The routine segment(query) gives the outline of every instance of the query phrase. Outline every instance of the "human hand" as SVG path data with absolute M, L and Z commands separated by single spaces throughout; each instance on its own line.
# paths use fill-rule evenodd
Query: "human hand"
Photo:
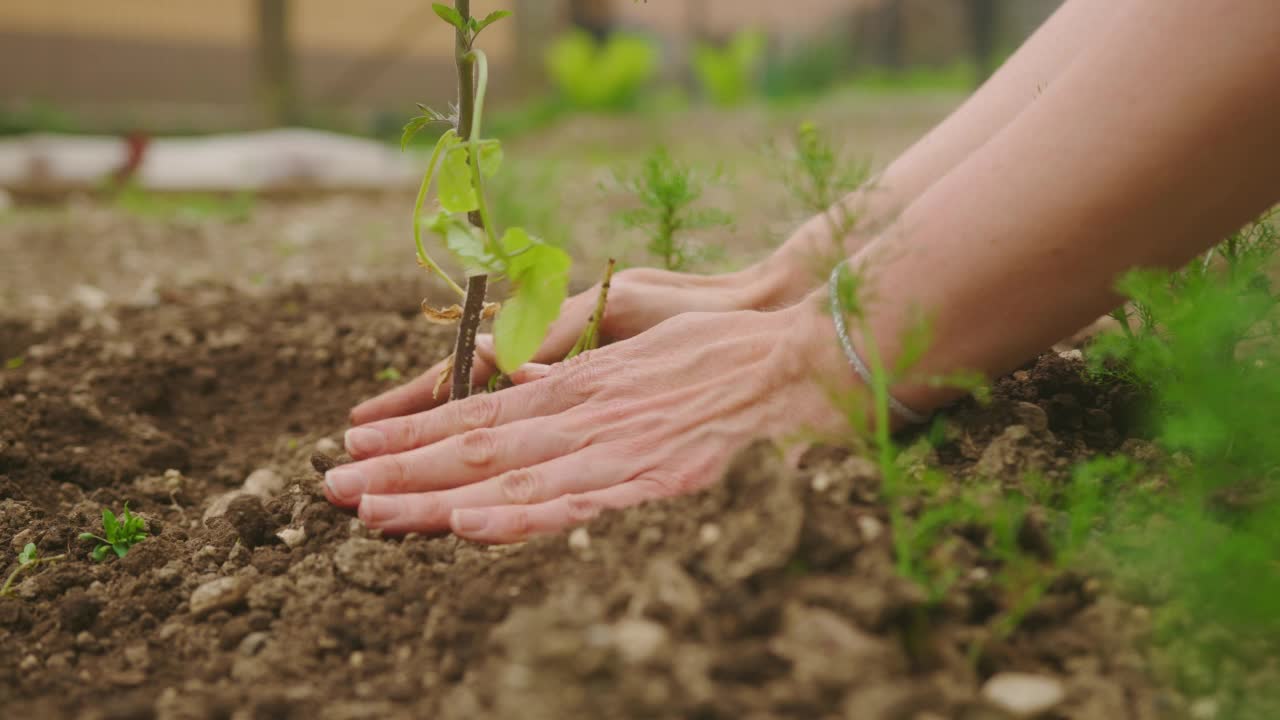
M 717 480 L 733 453 L 759 436 L 783 436 L 806 427 L 833 432 L 845 423 L 828 398 L 832 377 L 853 388 L 852 375 L 838 349 L 830 318 L 806 302 L 781 312 L 683 313 L 632 339 L 601 348 L 555 366 L 527 365 L 515 374 L 516 386 L 497 393 L 483 394 L 414 415 L 378 421 L 349 430 L 346 445 L 357 461 L 328 471 L 325 494 L 337 505 L 357 509 L 365 524 L 393 534 L 449 531 L 482 542 L 514 542 L 586 521 L 602 510 L 695 491 Z M 815 371 L 827 382 L 814 382 Z
M 676 315 L 687 312 L 722 312 L 762 308 L 770 303 L 777 283 L 769 265 L 758 265 L 750 269 L 725 275 L 705 276 L 646 268 L 623 270 L 613 277 L 606 310 L 601 326 L 602 339 L 620 340 L 632 337 Z M 448 360 L 443 360 L 415 379 L 358 405 L 351 412 L 351 424 L 358 425 L 428 410 L 448 400 L 447 388 L 436 394 L 435 388 Z M 533 361 L 540 363 L 554 363 L 564 358 L 580 335 L 596 305 L 599 289 L 598 284 L 591 289 L 568 298 Z M 477 352 L 472 374 L 473 385 L 483 385 L 496 370 L 492 335 L 482 335 L 477 338 Z

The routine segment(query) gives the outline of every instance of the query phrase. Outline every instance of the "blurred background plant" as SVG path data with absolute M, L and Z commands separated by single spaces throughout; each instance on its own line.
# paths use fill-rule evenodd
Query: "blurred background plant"
M 649 42 L 636 36 L 615 33 L 600 44 L 584 31 L 574 31 L 560 38 L 548 49 L 546 61 L 547 71 L 559 98 L 575 109 L 598 111 L 615 111 L 633 109 L 638 105 L 642 92 L 653 77 L 658 65 L 658 52 Z
M 767 39 L 763 33 L 753 30 L 744 30 L 734 35 L 725 47 L 717 47 L 707 44 L 700 44 L 693 50 L 692 67 L 703 93 L 713 104 L 724 107 L 739 105 L 753 96 L 757 86 L 757 74 L 767 46 Z
M 407 97 L 438 106 L 452 96 L 447 39 L 431 22 L 430 3 L 413 0 L 375 0 L 355 6 L 335 0 L 239 0 L 214 6 L 192 0 L 172 0 L 160 6 L 141 0 L 121 0 L 108 6 L 85 0 L 56 3 L 7 3 L 0 15 L 0 134 L 46 131 L 180 133 L 303 125 L 389 138 L 396 135 Z M 811 97 L 838 88 L 923 92 L 967 92 L 1056 7 L 1059 0 L 811 0 L 793 9 L 763 0 L 690 0 L 680 3 L 634 3 L 623 0 L 492 0 L 481 10 L 515 9 L 517 22 L 493 36 L 495 110 L 517 114 L 517 125 L 535 127 L 566 111 L 630 111 L 668 103 L 678 89 L 697 89 L 708 102 L 720 106 Z

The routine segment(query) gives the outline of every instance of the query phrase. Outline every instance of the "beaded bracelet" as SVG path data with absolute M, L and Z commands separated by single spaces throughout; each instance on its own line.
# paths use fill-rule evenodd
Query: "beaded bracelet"
M 848 360 L 856 372 L 870 387 L 873 383 L 872 375 L 852 344 L 847 329 L 843 308 L 839 300 L 838 285 L 840 272 L 845 266 L 845 262 L 841 261 L 833 269 L 828 280 L 831 310 L 838 338 Z M 913 424 L 921 424 L 929 420 L 927 416 L 909 407 L 890 394 L 887 399 L 890 409 L 903 420 Z

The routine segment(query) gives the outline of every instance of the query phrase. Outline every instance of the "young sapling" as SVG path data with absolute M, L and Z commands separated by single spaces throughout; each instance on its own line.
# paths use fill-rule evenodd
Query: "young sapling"
M 660 261 L 665 270 L 683 270 L 690 260 L 696 259 L 697 254 L 684 239 L 683 233 L 730 224 L 728 213 L 712 208 L 694 208 L 695 204 L 702 198 L 706 181 L 716 179 L 716 175 L 704 176 L 673 159 L 664 148 L 658 148 L 647 157 L 639 173 L 630 177 L 618 176 L 617 181 L 621 188 L 635 194 L 642 206 L 622 212 L 618 218 L 623 227 L 641 231 L 648 239 L 647 250 Z
M 119 557 L 124 557 L 132 546 L 146 539 L 148 535 L 144 519 L 131 513 L 126 502 L 122 512 L 118 518 L 110 509 L 104 508 L 102 521 L 103 536 L 86 532 L 79 535 L 79 540 L 95 540 L 99 543 L 92 552 L 92 558 L 101 563 L 112 550 Z
M 594 309 L 583 332 L 565 358 L 567 360 L 587 351 L 597 349 L 600 339 L 599 334 L 600 325 L 606 309 L 613 272 L 616 263 L 614 258 L 609 258 L 604 276 Z
M 483 107 L 488 84 L 487 56 L 473 44 L 483 29 L 512 13 L 498 10 L 479 20 L 470 15 L 470 0 L 455 0 L 454 7 L 433 3 L 434 12 L 455 29 L 455 57 L 458 73 L 458 104 L 449 115 L 426 109 L 405 126 L 402 146 L 430 122 L 447 122 L 450 126 L 436 143 L 413 210 L 413 232 L 419 264 L 441 278 L 462 303 L 436 309 L 424 303 L 423 312 L 431 322 L 459 325 L 453 355 L 440 381 L 452 376 L 450 399 L 455 400 L 469 396 L 476 335 L 481 320 L 497 315 L 493 329 L 498 367 L 507 374 L 532 358 L 566 297 L 570 259 L 566 253 L 515 226 L 498 235 L 486 198 L 484 182 L 496 175 L 504 157 L 499 140 L 482 138 Z M 433 232 L 463 265 L 467 273 L 466 288 L 449 277 L 427 252 L 421 236 L 423 228 Z M 490 276 L 506 276 L 514 286 L 512 296 L 501 306 L 485 301 Z M 424 217 L 424 206 L 433 181 L 437 181 L 438 211 Z
M 44 557 L 40 556 L 37 546 L 33 543 L 27 543 L 17 557 L 18 565 L 11 573 L 4 584 L 0 589 L 0 597 L 10 595 L 17 576 L 24 570 L 32 570 L 38 565 L 44 563 L 51 563 L 65 558 L 66 554 Z

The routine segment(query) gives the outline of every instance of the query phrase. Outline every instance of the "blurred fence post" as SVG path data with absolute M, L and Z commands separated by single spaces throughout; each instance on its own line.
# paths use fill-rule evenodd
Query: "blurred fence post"
M 544 53 L 560 29 L 565 13 L 565 3 L 561 0 L 515 0 L 514 9 L 516 55 L 518 59 L 516 70 L 519 78 L 522 94 L 534 95 L 544 79 Z
M 977 83 L 981 84 L 994 72 L 995 67 L 1001 10 L 1000 0 L 968 0 L 968 9 L 972 49 Z
M 282 126 L 297 122 L 297 103 L 292 50 L 289 40 L 289 0 L 257 0 L 257 75 L 258 92 L 264 119 L 273 126 Z

